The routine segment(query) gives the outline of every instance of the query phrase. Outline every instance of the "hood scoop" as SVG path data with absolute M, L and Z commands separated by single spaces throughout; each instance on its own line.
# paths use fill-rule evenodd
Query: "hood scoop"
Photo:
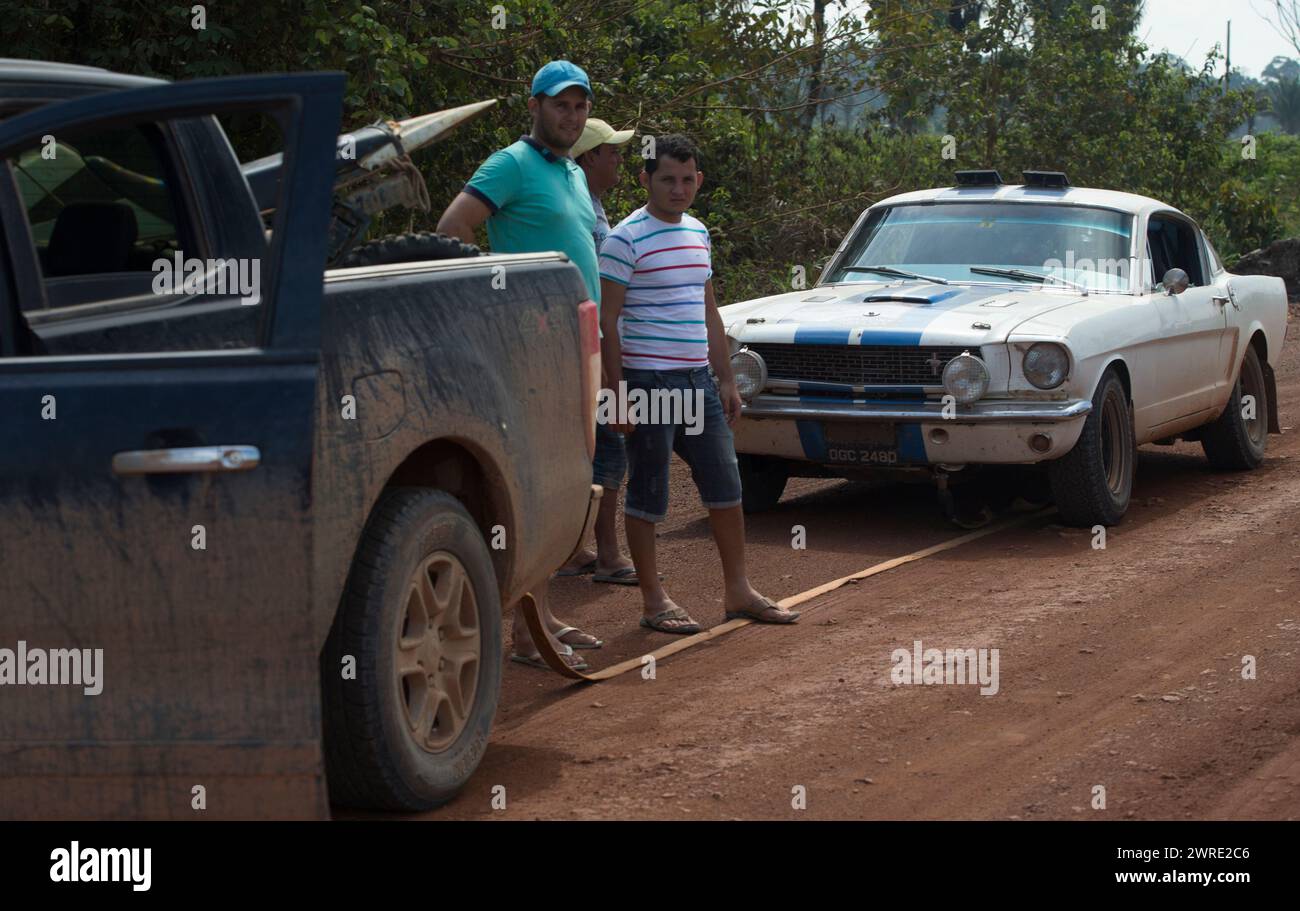
M 926 296 L 913 294 L 887 294 L 871 294 L 863 298 L 863 303 L 895 302 L 929 306 L 933 304 L 934 300 Z
M 920 285 L 908 290 L 886 291 L 881 291 L 869 293 L 862 298 L 862 303 L 901 303 L 924 306 L 932 305 L 948 299 L 962 293 L 958 290 L 936 285 Z

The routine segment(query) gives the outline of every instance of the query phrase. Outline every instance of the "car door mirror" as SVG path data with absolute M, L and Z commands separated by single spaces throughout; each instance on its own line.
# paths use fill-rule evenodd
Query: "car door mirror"
M 1176 295 L 1181 293 L 1187 289 L 1189 285 L 1189 279 L 1187 273 L 1181 269 L 1176 267 L 1168 270 L 1165 274 L 1162 281 L 1162 287 L 1167 295 Z

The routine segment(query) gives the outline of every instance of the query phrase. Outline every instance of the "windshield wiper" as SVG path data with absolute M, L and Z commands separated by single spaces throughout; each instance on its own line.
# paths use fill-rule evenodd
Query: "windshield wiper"
M 1005 277 L 1019 278 L 1024 280 L 1035 281 L 1041 284 L 1051 280 L 1074 288 L 1081 291 L 1085 296 L 1089 293 L 1088 287 L 1079 283 L 1053 275 L 1035 273 L 1024 270 L 976 266 L 968 267 L 970 272 L 974 273 Z
M 889 267 L 868 267 L 853 266 L 843 268 L 847 272 L 870 272 L 898 277 L 923 280 L 946 285 L 951 284 L 949 280 L 943 278 L 928 276 Z

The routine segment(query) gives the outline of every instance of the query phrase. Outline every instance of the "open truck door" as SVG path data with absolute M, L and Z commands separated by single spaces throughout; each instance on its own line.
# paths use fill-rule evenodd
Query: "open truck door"
M 0 818 L 181 818 L 318 817 L 328 814 L 320 744 L 319 644 L 311 636 L 313 464 L 323 266 L 344 75 L 326 73 L 213 79 L 100 94 L 39 108 L 0 123 L 0 670 Z M 45 299 L 59 226 L 46 251 L 35 238 L 15 172 L 20 156 L 78 137 L 145 126 L 155 152 L 166 159 L 169 121 L 256 110 L 278 122 L 286 161 L 257 294 L 169 298 L 130 306 L 117 299 L 51 309 Z M 87 256 L 100 256 L 132 206 L 110 200 L 69 213 L 63 235 L 79 232 Z M 179 152 L 158 183 L 173 195 L 177 221 L 187 210 L 183 156 Z M 40 331 L 99 340 L 92 353 L 50 355 Z M 168 344 L 187 326 L 205 326 L 205 345 Z M 179 234 L 202 245 L 203 225 Z M 166 331 L 141 332 L 153 320 Z M 93 287 L 96 275 L 73 276 Z

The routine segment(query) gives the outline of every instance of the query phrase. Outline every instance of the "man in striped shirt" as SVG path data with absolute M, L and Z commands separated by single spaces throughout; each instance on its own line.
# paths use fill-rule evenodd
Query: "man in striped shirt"
M 769 623 L 794 623 L 799 613 L 783 609 L 751 587 L 745 568 L 741 487 L 730 424 L 740 415 L 741 405 L 730 367 L 728 346 L 713 292 L 709 233 L 702 223 L 687 213 L 703 180 L 697 147 L 685 135 L 659 136 L 639 178 L 648 202 L 613 228 L 600 250 L 602 357 L 610 387 L 659 398 L 692 396 L 703 401 L 703 426 L 687 428 L 683 409 L 668 417 L 655 408 L 650 420 L 615 427 L 628 435 L 629 476 L 625 507 L 626 532 L 643 599 L 641 625 L 664 633 L 699 633 L 700 625 L 666 595 L 656 569 L 655 525 L 667 516 L 670 459 L 675 450 L 689 465 L 712 528 L 724 570 L 724 608 L 728 619 L 743 617 Z

